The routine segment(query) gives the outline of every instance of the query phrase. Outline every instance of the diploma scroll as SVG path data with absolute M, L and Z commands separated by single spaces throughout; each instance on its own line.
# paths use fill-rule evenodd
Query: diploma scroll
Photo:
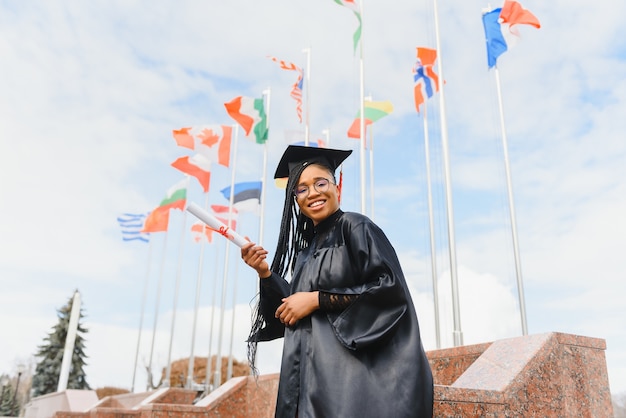
M 187 205 L 187 211 L 191 213 L 207 225 L 232 242 L 239 247 L 241 247 L 249 242 L 249 241 L 230 228 L 211 214 L 194 203 L 192 202 Z

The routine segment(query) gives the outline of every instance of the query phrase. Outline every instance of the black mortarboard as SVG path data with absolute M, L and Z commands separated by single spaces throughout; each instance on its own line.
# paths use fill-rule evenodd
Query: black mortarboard
M 307 164 L 317 163 L 329 167 L 334 172 L 338 167 L 352 152 L 352 150 L 342 150 L 326 148 L 289 145 L 283 154 L 275 172 L 274 179 L 283 178 L 288 177 L 290 172 L 295 168 Z

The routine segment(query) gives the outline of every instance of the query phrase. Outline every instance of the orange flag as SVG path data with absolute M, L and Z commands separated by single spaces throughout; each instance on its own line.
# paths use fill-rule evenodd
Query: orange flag
M 158 207 L 154 210 L 147 216 L 145 221 L 144 226 L 141 232 L 165 232 L 168 230 L 169 218 L 169 208 Z

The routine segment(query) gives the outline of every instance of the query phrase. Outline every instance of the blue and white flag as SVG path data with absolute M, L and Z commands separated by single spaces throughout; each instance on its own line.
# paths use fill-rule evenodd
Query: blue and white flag
M 150 233 L 140 232 L 142 231 L 147 213 L 141 214 L 124 213 L 117 218 L 119 224 L 122 232 L 123 241 L 131 241 L 138 240 L 144 242 L 149 242 Z

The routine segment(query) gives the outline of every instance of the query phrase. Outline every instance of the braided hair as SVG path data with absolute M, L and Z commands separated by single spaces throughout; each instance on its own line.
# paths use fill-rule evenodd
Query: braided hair
M 321 166 L 328 170 L 335 182 L 334 171 L 326 162 L 314 160 L 303 163 L 290 171 L 285 192 L 285 197 L 278 239 L 274 257 L 270 268 L 271 272 L 283 277 L 289 272 L 293 273 L 296 256 L 303 250 L 308 247 L 313 237 L 314 229 L 313 221 L 301 213 L 297 204 L 293 191 L 304 169 L 313 164 Z M 257 301 L 253 311 L 251 330 L 247 342 L 247 353 L 249 365 L 254 375 L 258 376 L 258 370 L 255 363 L 256 359 L 257 344 L 261 339 L 262 332 L 266 323 L 265 319 L 260 311 L 260 305 L 257 294 Z

